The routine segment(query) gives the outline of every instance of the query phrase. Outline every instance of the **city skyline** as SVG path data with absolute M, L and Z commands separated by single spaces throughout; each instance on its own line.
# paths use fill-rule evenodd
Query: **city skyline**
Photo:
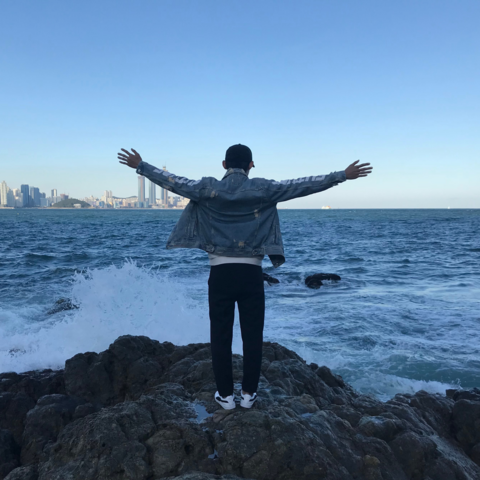
M 159 186 L 159 196 L 157 196 L 156 184 L 147 179 L 143 176 L 139 175 L 137 178 L 138 183 L 137 196 L 131 195 L 126 197 L 114 196 L 112 190 L 104 190 L 103 196 L 96 196 L 92 195 L 75 197 L 71 196 L 67 193 L 58 194 L 58 189 L 54 188 L 50 190 L 50 197 L 47 197 L 46 193 L 40 191 L 39 187 L 27 184 L 21 184 L 19 188 L 11 188 L 5 180 L 1 181 L 0 186 L 0 207 L 17 208 L 49 207 L 63 200 L 71 198 L 89 203 L 92 206 L 100 208 L 112 206 L 116 208 L 154 208 L 158 207 L 169 208 L 184 208 L 189 200 L 176 194 L 169 196 L 167 190 Z M 148 182 L 148 198 L 146 195 L 146 182 Z M 167 171 L 166 166 L 162 169 Z

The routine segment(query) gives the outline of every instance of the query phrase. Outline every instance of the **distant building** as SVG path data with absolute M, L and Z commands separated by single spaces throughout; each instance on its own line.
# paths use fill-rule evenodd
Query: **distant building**
M 51 193 L 52 200 L 58 196 L 57 189 L 53 189 L 52 188 Z
M 179 197 L 178 201 L 177 199 L 177 205 L 175 205 L 179 208 L 185 208 L 188 204 L 190 200 L 188 198 L 184 197 Z
M 7 192 L 7 206 L 10 207 L 14 207 L 15 205 L 15 197 L 12 190 L 9 188 Z
M 21 188 L 22 198 L 22 207 L 28 207 L 30 202 L 29 199 L 30 199 L 29 186 L 30 185 L 21 185 L 20 190 Z
M 165 206 L 166 208 L 168 205 L 168 190 L 164 189 L 165 188 L 160 187 L 160 195 L 161 205 Z M 163 166 L 163 170 L 166 171 L 167 171 L 166 166 Z
M 5 206 L 7 205 L 7 195 L 9 188 L 4 180 L 2 182 L 0 185 L 0 205 Z
M 69 197 L 69 195 L 65 194 L 60 194 L 60 201 L 67 200 Z
M 35 187 L 30 187 L 30 194 L 31 206 L 40 206 L 40 193 L 39 188 Z
M 14 200 L 14 206 L 17 207 L 22 207 L 23 205 L 23 196 L 20 189 L 15 189 L 13 190 Z
M 140 175 L 138 177 L 138 203 L 142 203 L 145 202 L 145 177 Z
M 149 180 L 149 204 L 151 205 L 155 205 L 156 203 L 156 184 Z
M 105 202 L 106 205 L 113 205 L 114 203 L 113 194 L 111 190 L 106 190 L 105 189 L 104 194 L 101 198 L 101 200 Z

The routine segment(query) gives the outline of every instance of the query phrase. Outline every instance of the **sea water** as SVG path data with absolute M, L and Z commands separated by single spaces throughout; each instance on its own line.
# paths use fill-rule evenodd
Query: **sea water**
M 263 263 L 264 271 L 280 280 L 280 284 L 265 285 L 266 305 L 264 340 L 277 342 L 299 353 L 306 361 L 328 366 L 360 392 L 370 393 L 385 401 L 400 392 L 412 393 L 419 390 L 444 393 L 446 389 L 480 387 L 480 210 L 284 210 L 279 212 L 287 262 L 275 270 L 267 256 Z M 206 252 L 192 249 L 165 250 L 166 241 L 182 211 L 169 210 L 14 210 L 0 210 L 0 372 L 64 368 L 64 361 L 82 351 L 103 352 L 119 335 L 141 335 L 179 345 L 210 341 L 207 288 L 209 266 Z M 326 282 L 318 291 L 305 287 L 305 277 L 317 273 L 334 273 L 342 276 L 339 282 Z M 80 308 L 48 314 L 59 298 L 69 299 Z M 232 352 L 243 354 L 238 316 L 236 311 Z

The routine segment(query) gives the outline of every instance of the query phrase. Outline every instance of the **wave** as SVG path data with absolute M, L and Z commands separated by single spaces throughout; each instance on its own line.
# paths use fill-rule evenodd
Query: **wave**
M 21 372 L 48 368 L 55 369 L 64 368 L 65 361 L 78 353 L 87 351 L 102 352 L 120 335 L 145 335 L 160 342 L 169 341 L 177 345 L 210 342 L 208 310 L 191 296 L 188 285 L 168 276 L 165 272 L 139 267 L 133 261 L 126 261 L 122 266 L 88 270 L 84 273 L 75 273 L 69 300 L 80 308 L 32 321 L 32 317 L 39 317 L 39 308 L 16 310 L 0 310 L 0 372 L 10 371 Z

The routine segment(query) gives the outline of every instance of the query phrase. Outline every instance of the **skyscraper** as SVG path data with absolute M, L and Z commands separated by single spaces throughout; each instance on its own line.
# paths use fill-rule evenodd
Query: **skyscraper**
M 9 189 L 5 181 L 2 181 L 1 185 L 0 186 L 0 205 L 7 205 L 7 194 Z
M 9 188 L 7 188 L 7 206 L 10 207 L 14 207 L 15 205 L 15 197 L 12 190 Z
M 149 180 L 149 204 L 151 205 L 155 205 L 156 203 L 156 186 L 153 182 Z
M 168 206 L 168 190 L 161 188 L 160 196 L 161 202 L 162 205 L 167 206 Z M 166 166 L 163 166 L 163 170 L 166 171 L 167 171 Z
M 138 177 L 138 202 L 145 202 L 145 177 L 140 175 Z M 142 205 L 141 205 L 142 207 L 144 206 Z
M 40 193 L 39 188 L 35 187 L 30 187 L 30 195 L 31 205 L 29 206 L 39 206 L 40 204 Z
M 51 195 L 52 199 L 56 198 L 58 196 L 57 191 L 57 189 L 52 189 L 51 191 Z
M 21 185 L 22 201 L 22 206 L 24 207 L 28 207 L 30 203 L 29 199 L 30 199 L 29 189 L 29 185 Z

